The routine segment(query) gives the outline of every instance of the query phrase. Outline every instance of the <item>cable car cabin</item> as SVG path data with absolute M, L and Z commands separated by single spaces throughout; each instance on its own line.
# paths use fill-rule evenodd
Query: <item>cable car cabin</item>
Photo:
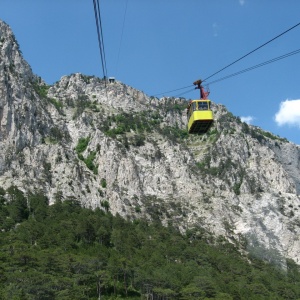
M 192 100 L 189 104 L 187 109 L 188 129 L 189 134 L 202 134 L 206 133 L 209 129 L 213 122 L 213 114 L 211 108 L 211 101 L 207 99 L 202 99 L 198 100 Z

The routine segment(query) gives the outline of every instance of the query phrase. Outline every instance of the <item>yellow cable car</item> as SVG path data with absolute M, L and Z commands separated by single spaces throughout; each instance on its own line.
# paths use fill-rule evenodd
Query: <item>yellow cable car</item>
M 202 81 L 199 80 L 193 83 L 200 89 L 200 93 L 201 99 L 196 100 L 192 100 L 189 104 L 187 109 L 188 129 L 189 134 L 202 134 L 206 133 L 209 129 L 213 122 L 213 113 L 211 109 L 211 101 L 207 99 L 209 93 L 204 91 L 204 89 L 201 85 Z

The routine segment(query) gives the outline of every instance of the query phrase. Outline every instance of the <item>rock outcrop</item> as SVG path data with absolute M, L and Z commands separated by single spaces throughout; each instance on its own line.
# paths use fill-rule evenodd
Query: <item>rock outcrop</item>
M 217 235 L 221 235 L 257 256 L 284 266 L 286 258 L 291 258 L 299 263 L 300 251 L 299 235 L 300 231 L 300 147 L 268 132 L 242 122 L 221 105 L 213 104 L 215 122 L 209 133 L 202 136 L 187 136 L 186 130 L 185 99 L 164 98 L 160 99 L 149 97 L 143 93 L 118 81 L 110 84 L 99 78 L 77 74 L 62 77 L 58 82 L 51 86 L 46 85 L 41 78 L 33 74 L 30 67 L 23 58 L 13 34 L 8 26 L 0 20 L 0 186 L 5 189 L 13 185 L 26 193 L 44 192 L 51 204 L 58 200 L 75 199 L 86 207 L 100 207 L 129 219 L 142 218 L 153 219 L 158 218 L 165 224 L 171 223 L 183 231 L 189 228 L 202 227 Z

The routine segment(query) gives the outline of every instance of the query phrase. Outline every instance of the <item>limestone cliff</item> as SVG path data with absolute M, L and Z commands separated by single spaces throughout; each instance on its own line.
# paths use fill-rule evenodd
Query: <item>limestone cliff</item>
M 300 147 L 261 129 L 242 122 L 221 105 L 213 104 L 215 122 L 209 133 L 202 136 L 186 136 L 186 99 L 160 98 L 149 97 L 142 92 L 119 82 L 109 84 L 96 77 L 77 74 L 62 77 L 58 82 L 51 86 L 46 85 L 41 78 L 33 74 L 30 67 L 23 58 L 13 34 L 8 26 L 0 20 L 0 186 L 6 189 L 13 184 L 26 193 L 42 191 L 52 203 L 59 199 L 76 199 L 89 208 L 100 207 L 130 219 L 141 218 L 153 219 L 158 218 L 165 224 L 171 223 L 181 230 L 200 226 L 235 243 L 258 256 L 284 266 L 284 257 L 295 259 L 299 264 L 300 250 L 299 234 L 300 230 Z

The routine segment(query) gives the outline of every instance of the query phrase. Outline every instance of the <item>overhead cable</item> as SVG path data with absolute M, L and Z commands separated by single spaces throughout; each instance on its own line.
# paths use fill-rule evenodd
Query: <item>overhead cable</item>
M 296 54 L 300 53 L 300 49 L 293 51 L 288 53 L 272 59 L 256 65 L 245 69 L 227 76 L 221 78 L 211 82 L 207 83 L 209 85 L 213 84 L 217 82 L 222 81 L 229 78 L 236 76 L 241 74 L 252 70 L 263 66 L 277 61 L 288 57 Z
M 300 53 L 300 49 L 298 49 L 293 51 L 277 57 L 267 61 L 261 63 L 234 73 L 223 77 L 219 79 L 207 83 L 207 85 L 209 85 L 225 80 L 230 78 L 241 74 L 255 69 L 266 65 L 277 61 Z M 180 96 L 188 93 L 194 90 L 195 89 L 192 89 L 177 95 L 174 97 L 178 97 Z
M 175 97 L 179 97 L 188 93 L 190 93 L 190 92 L 195 90 L 195 88 L 191 89 L 185 92 L 183 92 L 175 96 Z
M 93 0 L 95 17 L 97 32 L 98 42 L 100 53 L 101 63 L 102 67 L 103 75 L 105 79 L 107 78 L 107 74 L 106 61 L 104 47 L 104 43 L 101 18 L 100 11 L 100 9 L 99 0 Z
M 300 21 L 299 23 L 293 26 L 275 37 L 258 47 L 244 55 L 230 64 L 224 67 L 203 80 L 204 81 L 205 81 L 215 75 L 219 73 L 224 70 L 230 66 L 231 66 L 237 62 L 248 56 L 266 45 L 270 43 L 276 39 L 290 31 L 296 27 L 300 25 Z
M 156 96 L 168 93 L 180 90 L 184 89 L 189 88 L 194 85 L 190 85 L 188 86 L 176 89 L 169 91 L 164 92 L 162 93 L 156 94 L 153 96 Z
M 101 36 L 101 41 L 103 53 L 104 67 L 106 76 L 107 78 L 107 73 L 106 60 L 105 53 L 104 48 L 105 50 L 104 43 L 103 33 L 102 26 L 101 15 L 100 11 L 100 7 L 99 0 L 97 0 L 98 13 L 99 17 L 100 32 Z
M 259 49 L 270 43 L 276 39 L 290 31 L 300 25 L 300 22 L 286 30 L 280 34 L 276 36 L 270 40 L 263 44 L 251 51 L 241 57 L 230 64 L 224 67 L 203 80 L 201 81 L 205 81 L 208 79 L 224 70 L 230 66 L 234 64 L 239 61 L 248 56 Z M 155 96 L 173 92 L 183 89 L 185 89 L 193 86 L 194 85 L 189 85 L 189 86 L 176 89 L 172 90 L 157 94 Z

